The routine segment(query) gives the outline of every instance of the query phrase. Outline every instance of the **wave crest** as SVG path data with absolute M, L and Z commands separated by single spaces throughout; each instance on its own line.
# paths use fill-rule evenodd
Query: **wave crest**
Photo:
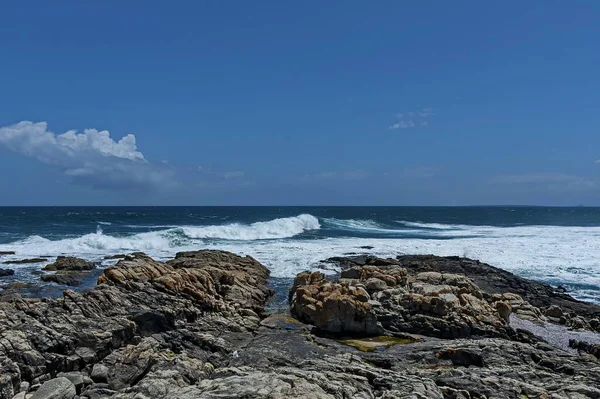
M 303 214 L 293 217 L 281 218 L 263 222 L 258 222 L 247 225 L 237 223 L 225 225 L 199 226 L 182 227 L 180 228 L 185 236 L 194 239 L 200 239 L 207 238 L 233 240 L 251 240 L 272 239 L 289 238 L 310 230 L 316 230 L 320 228 L 319 220 L 315 217 L 309 214 Z

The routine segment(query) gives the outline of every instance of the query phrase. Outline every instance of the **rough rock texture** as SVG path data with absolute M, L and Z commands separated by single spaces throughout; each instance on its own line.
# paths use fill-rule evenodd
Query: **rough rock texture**
M 96 269 L 96 267 L 93 263 L 80 258 L 72 257 L 59 256 L 54 263 L 46 265 L 42 270 L 51 271 L 56 271 L 56 273 L 48 274 L 44 274 L 40 276 L 41 280 L 47 282 L 54 282 L 61 285 L 74 286 L 80 286 L 90 271 Z
M 378 322 L 372 306 L 369 302 L 369 295 L 365 288 L 347 284 L 337 284 L 325 279 L 324 275 L 319 272 L 312 273 L 306 272 L 298 275 L 292 288 L 291 307 L 291 313 L 301 321 L 315 325 L 320 331 L 341 334 L 378 335 L 383 333 L 383 329 Z
M 518 295 L 534 306 L 543 309 L 554 305 L 563 309 L 565 313 L 573 313 L 586 318 L 600 318 L 600 307 L 574 299 L 559 288 L 554 288 L 547 284 L 524 279 L 504 270 L 491 266 L 476 260 L 457 257 L 440 257 L 429 255 L 406 255 L 391 259 L 384 259 L 368 256 L 330 258 L 328 262 L 338 263 L 343 269 L 355 266 L 372 265 L 378 266 L 385 265 L 395 265 L 405 268 L 412 273 L 431 271 L 464 275 L 468 277 L 486 293 L 493 294 L 510 292 Z
M 102 273 L 97 288 L 81 294 L 67 290 L 56 300 L 11 298 L 0 303 L 0 399 L 23 398 L 36 390 L 35 397 L 96 399 L 229 398 L 408 398 L 412 399 L 539 398 L 599 398 L 600 362 L 594 356 L 566 352 L 536 339 L 505 339 L 508 318 L 516 308 L 531 313 L 533 319 L 543 312 L 518 296 L 502 292 L 484 293 L 468 278 L 451 273 L 416 272 L 394 265 L 350 269 L 340 282 L 326 282 L 322 275 L 309 273 L 298 276 L 292 297 L 294 313 L 314 318 L 310 298 L 322 302 L 322 325 L 335 331 L 326 336 L 314 335 L 312 327 L 285 315 L 264 315 L 264 306 L 272 292 L 266 287 L 269 271 L 254 259 L 218 251 L 201 251 L 178 254 L 171 262 L 158 262 L 142 254 L 133 254 Z M 404 323 L 442 337 L 439 321 L 450 326 L 471 322 L 487 336 L 456 339 L 416 336 L 400 339 L 385 337 L 386 346 L 367 353 L 339 338 L 348 328 L 355 334 L 373 334 Z M 367 330 L 370 315 L 383 320 L 375 332 Z M 62 396 L 39 396 L 51 387 Z M 397 311 L 401 322 L 382 317 Z M 373 299 L 390 290 L 402 290 L 385 298 Z M 408 303 L 411 317 L 399 315 Z M 463 304 L 460 299 L 464 295 L 474 296 Z M 482 311 L 481 319 L 473 315 L 474 309 Z M 458 304 L 449 297 L 449 293 L 459 298 Z M 495 327 L 502 333 L 490 333 Z M 445 299 L 440 305 L 434 298 Z
M 76 389 L 74 384 L 68 379 L 64 377 L 60 377 L 45 382 L 41 386 L 33 395 L 30 399 L 73 399 L 76 394 Z
M 268 270 L 253 259 L 222 252 L 204 251 L 196 253 L 179 254 L 172 264 L 161 263 L 139 254 L 104 271 L 97 288 L 85 293 L 65 291 L 63 297 L 55 300 L 33 299 L 17 299 L 7 302 L 0 302 L 0 357 L 5 363 L 0 373 L 5 381 L 0 387 L 1 397 L 10 397 L 17 392 L 21 380 L 30 381 L 40 378 L 48 379 L 60 372 L 86 369 L 109 355 L 115 356 L 116 349 L 140 343 L 143 337 L 158 333 L 166 333 L 163 344 L 167 347 L 173 345 L 197 347 L 200 352 L 202 347 L 217 348 L 222 341 L 219 337 L 225 330 L 240 334 L 258 326 L 260 320 L 257 311 L 261 312 L 271 292 L 265 288 Z
M 411 333 L 443 338 L 455 338 L 476 336 L 497 336 L 506 338 L 517 333 L 506 326 L 508 318 L 513 309 L 523 302 L 518 295 L 500 294 L 485 299 L 482 291 L 469 279 L 462 275 L 427 272 L 408 275 L 406 269 L 395 266 L 386 267 L 365 266 L 349 268 L 343 271 L 339 282 L 332 282 L 319 272 L 298 274 L 291 292 L 291 313 L 302 321 L 312 324 L 321 332 L 341 334 L 380 335 L 385 330 L 394 333 Z
M 91 270 L 95 268 L 95 265 L 91 262 L 79 258 L 73 257 L 58 256 L 55 262 L 44 267 L 44 270 L 53 271 L 78 271 Z

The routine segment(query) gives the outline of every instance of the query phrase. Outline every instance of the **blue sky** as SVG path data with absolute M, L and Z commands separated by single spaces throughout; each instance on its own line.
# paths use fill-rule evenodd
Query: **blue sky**
M 451 205 L 485 204 L 600 205 L 600 50 L 600 3 L 592 1 L 483 2 L 479 1 L 333 1 L 329 2 L 253 1 L 102 1 L 20 1 L 0 4 L 0 172 L 0 205 Z

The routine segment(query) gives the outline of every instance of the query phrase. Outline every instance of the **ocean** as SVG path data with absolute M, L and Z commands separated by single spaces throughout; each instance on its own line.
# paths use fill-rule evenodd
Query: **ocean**
M 115 260 L 103 259 L 108 255 L 142 251 L 159 260 L 172 258 L 176 252 L 203 249 L 220 249 L 254 257 L 271 269 L 274 286 L 284 290 L 295 275 L 303 270 L 320 270 L 331 275 L 338 272 L 332 264 L 321 262 L 329 257 L 364 253 L 380 256 L 396 256 L 402 254 L 431 254 L 443 256 L 455 255 L 477 259 L 525 277 L 565 288 L 577 299 L 600 303 L 600 208 L 576 207 L 572 208 L 499 206 L 495 207 L 0 207 L 0 251 L 15 251 L 16 255 L 1 256 L 0 262 L 26 258 L 72 255 L 90 260 L 104 267 L 114 264 Z M 47 262 L 37 264 L 15 265 L 0 264 L 4 268 L 15 268 L 15 275 L 9 281 L 39 282 L 39 277 L 31 272 L 42 268 Z

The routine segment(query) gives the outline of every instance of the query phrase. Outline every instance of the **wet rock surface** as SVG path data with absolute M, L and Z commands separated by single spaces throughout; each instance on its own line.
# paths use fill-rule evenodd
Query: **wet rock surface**
M 448 258 L 421 259 L 418 267 L 411 267 L 396 260 L 372 259 L 362 264 L 352 259 L 337 282 L 316 273 L 299 274 L 290 295 L 292 315 L 265 313 L 265 305 L 274 292 L 266 288 L 269 271 L 254 259 L 220 251 L 182 252 L 169 262 L 158 262 L 141 253 L 126 257 L 100 275 L 97 288 L 81 293 L 68 290 L 58 299 L 29 299 L 7 295 L 0 302 L 0 398 L 94 398 L 378 398 L 600 398 L 600 361 L 577 342 L 581 354 L 561 349 L 528 332 L 514 329 L 510 320 L 520 316 L 532 323 L 548 323 L 574 311 L 561 305 L 565 299 L 544 301 L 548 306 L 535 306 L 523 294 L 499 289 L 487 291 L 469 275 L 442 268 L 434 270 L 433 264 L 456 261 Z M 561 328 L 584 329 L 593 324 L 590 320 L 595 311 L 591 304 L 581 316 L 582 324 L 572 327 L 562 324 Z
M 96 267 L 93 263 L 80 258 L 72 257 L 59 256 L 54 263 L 46 265 L 43 269 L 45 271 L 55 271 L 55 273 L 49 274 L 44 274 L 40 276 L 41 280 L 45 282 L 53 282 L 60 285 L 71 286 L 80 286 L 92 270 L 96 269 Z
M 14 270 L 10 269 L 4 269 L 0 268 L 0 277 L 3 277 L 10 276 L 14 275 Z
M 79 258 L 73 257 L 58 256 L 54 263 L 49 264 L 44 267 L 43 270 L 52 271 L 80 271 L 91 270 L 95 268 L 95 265 L 91 262 Z

